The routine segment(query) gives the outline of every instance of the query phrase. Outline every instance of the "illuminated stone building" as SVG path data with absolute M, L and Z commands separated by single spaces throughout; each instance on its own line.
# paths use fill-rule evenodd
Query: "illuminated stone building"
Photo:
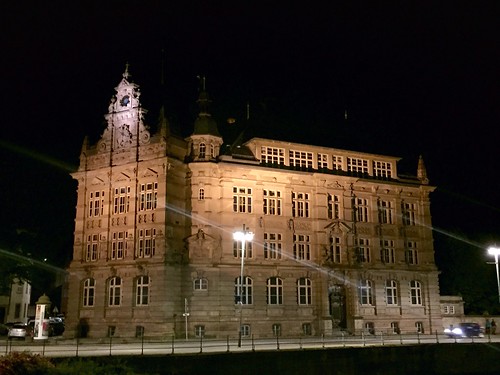
M 438 277 L 434 257 L 429 195 L 435 189 L 428 184 L 424 164 L 420 158 L 415 178 L 398 176 L 396 157 L 259 138 L 254 138 L 233 147 L 226 147 L 208 108 L 208 97 L 203 87 L 197 100 L 200 108 L 191 136 L 183 139 L 170 133 L 167 121 L 161 115 L 157 131 L 153 135 L 144 122 L 145 110 L 141 107 L 139 88 L 125 71 L 113 97 L 106 116 L 107 126 L 97 144 L 83 143 L 79 169 L 72 174 L 78 185 L 73 258 L 65 291 L 67 321 L 66 336 L 87 335 L 91 337 L 116 336 L 174 336 L 237 337 L 240 329 L 243 337 L 293 336 L 350 333 L 433 333 L 442 329 Z M 244 229 L 254 234 L 253 241 L 243 244 L 233 239 L 233 233 Z

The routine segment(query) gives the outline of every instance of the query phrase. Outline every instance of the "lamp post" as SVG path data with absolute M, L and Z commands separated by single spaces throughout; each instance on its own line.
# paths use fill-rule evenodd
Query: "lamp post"
M 243 301 L 242 297 L 243 295 L 242 291 L 244 271 L 245 247 L 247 241 L 252 242 L 254 234 L 246 230 L 245 225 L 243 225 L 243 231 L 237 231 L 233 233 L 233 239 L 236 241 L 241 241 L 241 258 L 240 277 L 238 285 L 238 289 L 237 294 L 238 292 L 239 316 L 239 326 L 238 343 L 238 347 L 241 347 L 242 329 L 242 307 Z
M 488 251 L 489 254 L 494 256 L 495 258 L 496 273 L 497 279 L 498 294 L 499 300 L 499 304 L 500 302 L 500 279 L 499 266 L 499 262 L 500 248 L 494 247 L 490 247 L 489 246 Z

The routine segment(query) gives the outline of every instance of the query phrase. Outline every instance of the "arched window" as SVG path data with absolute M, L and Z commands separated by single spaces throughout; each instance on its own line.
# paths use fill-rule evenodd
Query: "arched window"
M 111 306 L 119 306 L 121 303 L 121 291 L 122 281 L 120 277 L 114 277 L 108 280 L 108 305 Z
M 397 282 L 394 280 L 386 280 L 385 288 L 386 300 L 386 304 L 389 305 L 398 305 L 398 293 Z
M 199 158 L 201 159 L 205 159 L 206 155 L 206 144 L 204 143 L 200 143 L 199 148 Z
M 215 158 L 216 157 L 215 148 L 214 144 L 210 144 L 210 153 L 212 158 Z
M 312 293 L 311 280 L 308 278 L 301 278 L 297 280 L 298 305 L 310 305 L 312 302 Z
M 267 280 L 267 304 L 272 305 L 281 305 L 283 302 L 283 282 L 280 278 L 276 277 L 272 277 Z
M 95 279 L 89 278 L 84 281 L 83 286 L 83 306 L 86 307 L 93 307 L 94 305 L 95 289 Z
M 365 305 L 373 305 L 373 301 L 372 282 L 369 280 L 360 280 L 358 289 L 359 291 L 359 300 L 360 304 Z
M 240 293 L 240 277 L 235 279 L 235 296 L 237 297 L 234 302 L 238 303 L 240 300 L 242 304 L 253 304 L 253 290 L 252 286 L 253 282 L 250 277 L 244 276 L 243 279 L 243 283 L 241 286 L 241 296 Z
M 409 285 L 410 285 L 410 303 L 413 305 L 422 305 L 422 289 L 420 281 L 412 280 Z
M 141 276 L 136 279 L 136 306 L 144 306 L 149 304 L 149 294 L 150 280 L 148 276 Z

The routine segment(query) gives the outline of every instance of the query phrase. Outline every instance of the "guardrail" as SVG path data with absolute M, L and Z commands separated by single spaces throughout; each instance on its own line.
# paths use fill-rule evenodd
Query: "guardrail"
M 46 340 L 36 340 L 0 339 L 0 355 L 16 351 L 29 352 L 49 357 L 107 356 L 128 355 L 174 355 L 179 354 L 236 352 L 316 349 L 394 345 L 408 345 L 454 343 L 483 343 L 500 342 L 500 336 L 488 335 L 484 337 L 450 338 L 444 335 L 400 334 L 379 334 L 346 335 L 332 336 L 285 338 L 277 337 L 269 339 L 255 339 L 251 337 L 242 338 L 240 347 L 238 339 L 228 337 L 224 340 L 207 339 L 202 337 L 189 339 L 148 337 L 131 338 L 109 337 L 98 339 L 85 338 L 77 339 L 50 338 Z

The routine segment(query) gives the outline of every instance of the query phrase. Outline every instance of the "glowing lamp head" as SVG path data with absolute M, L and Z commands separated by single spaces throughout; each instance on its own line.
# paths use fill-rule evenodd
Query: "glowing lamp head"
M 488 249 L 488 253 L 491 255 L 497 256 L 500 255 L 500 248 L 496 247 L 489 247 Z

